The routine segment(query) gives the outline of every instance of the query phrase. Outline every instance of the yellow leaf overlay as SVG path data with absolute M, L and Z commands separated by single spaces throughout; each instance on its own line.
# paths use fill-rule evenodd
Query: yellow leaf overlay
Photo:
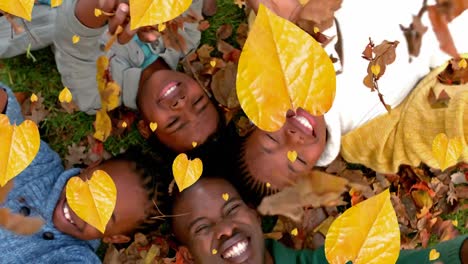
M 381 193 L 348 209 L 332 223 L 326 237 L 325 244 L 325 251 L 326 257 L 329 263 L 345 263 L 350 260 L 354 264 L 365 263 L 377 263 L 381 264 L 390 263 L 395 263 L 399 255 L 400 247 L 400 233 L 395 211 L 392 206 L 390 199 L 390 194 L 388 189 Z
M 96 119 L 94 124 L 95 130 L 93 137 L 103 142 L 108 138 L 111 132 L 112 128 L 112 123 L 110 118 L 107 113 L 103 108 L 96 113 Z
M 172 167 L 173 173 L 175 181 L 178 187 L 181 192 L 185 189 L 189 187 L 197 181 L 200 177 L 202 173 L 203 169 L 203 165 L 201 159 L 197 158 L 193 160 L 189 160 L 186 154 L 182 153 L 175 158 Z
M 298 229 L 297 228 L 293 228 L 295 229 L 291 230 L 291 232 L 290 232 L 292 236 L 297 236 L 298 234 Z
M 301 107 L 313 115 L 322 115 L 331 108 L 335 96 L 336 80 L 334 67 L 328 55 L 321 46 L 308 34 L 294 24 L 276 15 L 261 4 L 257 17 L 241 53 L 238 70 L 236 90 L 241 107 L 252 122 L 261 129 L 267 131 L 276 131 L 283 125 L 286 119 L 286 112 Z
M 78 35 L 74 35 L 72 38 L 72 43 L 75 44 L 79 42 L 80 41 L 80 37 Z
M 295 151 L 288 151 L 287 154 L 288 160 L 291 162 L 295 162 L 297 158 L 297 152 Z
M 212 255 L 216 255 L 218 251 L 216 249 L 212 249 Z
M 33 93 L 30 98 L 30 101 L 33 102 L 37 102 L 38 100 L 38 98 L 36 94 L 34 93 Z
M 140 27 L 147 26 L 151 26 L 163 23 L 173 19 L 180 15 L 188 9 L 192 2 L 191 0 L 129 0 L 130 12 L 131 16 L 130 25 L 132 30 Z
M 458 160 L 463 152 L 464 145 L 461 138 L 457 137 L 456 138 L 448 139 L 447 135 L 443 133 L 439 133 L 434 139 L 432 145 L 432 151 L 434 158 L 438 161 L 440 168 L 442 171 L 456 164 Z
M 90 179 L 84 181 L 78 176 L 73 177 L 66 183 L 66 194 L 67 202 L 71 209 L 82 219 L 89 224 L 96 228 L 103 234 L 114 210 L 116 204 L 117 192 L 116 187 L 111 177 L 104 171 L 100 170 L 95 170 Z
M 57 7 L 61 5 L 62 5 L 63 1 L 64 0 L 52 0 L 50 1 L 51 5 L 52 8 Z
M 70 103 L 72 100 L 72 95 L 70 91 L 67 87 L 64 87 L 62 91 L 60 92 L 59 97 L 59 101 L 62 103 L 67 102 L 65 103 Z
M 32 16 L 32 12 L 35 0 L 3 0 L 1 1 L 0 2 L 0 10 L 9 14 L 26 19 L 26 20 L 31 21 Z
M 432 249 L 429 254 L 429 260 L 432 261 L 436 260 L 440 257 L 440 253 L 435 249 Z
M 0 114 L 0 186 L 4 186 L 8 181 L 12 179 L 24 170 L 33 160 L 39 150 L 40 144 L 40 135 L 37 126 L 33 121 L 27 120 L 18 126 L 14 125 L 10 125 L 9 119 L 6 115 Z
M 153 132 L 157 129 L 158 125 L 156 122 L 150 122 L 150 125 L 149 126 L 152 132 Z
M 226 201 L 229 199 L 229 194 L 227 193 L 223 193 L 222 196 L 223 200 Z
M 121 88 L 118 84 L 112 81 L 108 81 L 106 78 L 107 74 L 106 73 L 109 67 L 109 60 L 107 56 L 100 56 L 96 62 L 97 70 L 96 77 L 98 86 L 98 90 L 100 95 L 101 101 L 101 108 L 107 110 L 105 111 L 110 111 L 116 108 L 119 104 Z

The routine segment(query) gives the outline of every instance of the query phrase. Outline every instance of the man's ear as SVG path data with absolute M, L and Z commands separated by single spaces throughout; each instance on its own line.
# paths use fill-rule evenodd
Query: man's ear
M 110 236 L 106 236 L 102 239 L 104 243 L 114 243 L 112 244 L 126 243 L 130 241 L 130 237 L 123 235 L 114 235 Z
M 183 263 L 188 264 L 193 264 L 195 263 L 193 257 L 190 252 L 188 248 L 184 246 L 180 246 L 178 249 L 178 255 L 182 257 L 183 261 Z

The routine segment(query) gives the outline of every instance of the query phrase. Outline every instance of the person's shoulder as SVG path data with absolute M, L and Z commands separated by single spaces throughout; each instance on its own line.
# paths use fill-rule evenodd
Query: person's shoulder
M 53 251 L 49 255 L 52 259 L 48 259 L 55 263 L 72 263 L 95 264 L 102 263 L 98 256 L 95 253 L 88 245 L 82 244 L 72 244 L 74 245 L 64 246 L 59 248 Z

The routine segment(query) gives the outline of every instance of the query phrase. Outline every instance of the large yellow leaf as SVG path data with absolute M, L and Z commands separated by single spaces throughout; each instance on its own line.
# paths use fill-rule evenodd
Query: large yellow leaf
M 108 138 L 112 130 L 112 123 L 110 118 L 107 112 L 106 113 L 106 109 L 103 108 L 97 112 L 96 115 L 96 119 L 94 124 L 95 130 L 93 137 L 103 142 Z
M 457 138 L 448 139 L 447 134 L 441 133 L 434 138 L 432 146 L 432 151 L 434 157 L 438 162 L 442 171 L 451 166 L 455 165 L 458 161 L 463 152 L 464 147 L 461 138 L 455 137 Z
M 192 2 L 191 0 L 130 0 L 129 4 L 130 6 L 131 22 L 130 20 L 132 30 L 140 27 L 147 26 L 152 26 L 166 22 L 175 18 L 181 14 L 188 9 Z
M 32 15 L 32 11 L 35 0 L 1 0 L 0 3 L 0 10 L 15 16 L 23 18 L 29 21 L 31 21 Z
M 350 260 L 355 264 L 368 264 L 373 263 L 384 264 L 389 263 L 394 264 L 398 257 L 400 249 L 400 233 L 395 211 L 392 206 L 390 199 L 390 194 L 388 189 L 383 192 L 352 207 L 346 211 L 333 222 L 327 234 L 325 242 L 325 251 L 326 257 L 329 263 L 345 263 Z
M 116 187 L 111 177 L 104 171 L 99 170 L 95 170 L 90 179 L 84 181 L 78 176 L 73 177 L 66 183 L 66 195 L 67 201 L 71 209 L 82 219 L 89 224 L 96 228 L 101 232 L 104 233 L 107 224 L 111 217 L 115 207 L 116 203 L 117 192 Z
M 186 188 L 190 187 L 193 184 L 199 179 L 202 173 L 203 169 L 203 165 L 201 159 L 197 158 L 193 160 L 189 160 L 186 154 L 182 153 L 175 158 L 172 167 L 173 173 L 175 181 L 178 187 L 181 192 Z
M 0 115 L 0 186 L 4 186 L 9 181 L 23 171 L 33 160 L 39 150 L 40 142 L 40 137 L 38 129 L 34 121 L 26 120 L 20 126 L 10 125 L 7 115 Z
M 332 62 L 321 45 L 305 32 L 294 24 L 276 15 L 261 4 L 257 17 L 244 46 L 240 58 L 237 77 L 237 95 L 242 108 L 251 121 L 258 127 L 266 131 L 276 131 L 284 124 L 288 109 L 295 110 L 300 107 L 306 110 L 313 115 L 322 115 L 330 109 L 335 95 L 336 81 L 335 71 Z

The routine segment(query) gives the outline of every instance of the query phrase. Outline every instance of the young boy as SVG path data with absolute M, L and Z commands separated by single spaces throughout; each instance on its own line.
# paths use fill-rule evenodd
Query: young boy
M 21 236 L 7 230 L 0 228 L 0 246 L 3 250 L 0 263 L 101 263 L 99 259 L 94 253 L 100 243 L 100 239 L 107 243 L 119 243 L 128 242 L 135 231 L 146 228 L 155 221 L 153 217 L 158 214 L 154 204 L 158 202 L 156 181 L 161 182 L 160 169 L 154 163 L 155 161 L 139 153 L 132 153 L 124 154 L 82 171 L 76 168 L 65 171 L 59 157 L 45 142 L 41 141 L 39 152 L 33 161 L 26 169 L 13 179 L 14 186 L 2 207 L 10 208 L 11 212 L 33 217 L 41 217 L 45 223 L 37 233 L 29 236 Z M 75 214 L 68 204 L 65 193 L 65 187 L 68 180 L 74 176 L 79 176 L 84 180 L 89 179 L 94 171 L 99 169 L 107 172 L 116 184 L 117 196 L 115 208 L 104 234 L 88 224 Z M 11 90 L 0 83 L 0 113 L 5 113 L 9 118 L 11 123 L 20 124 L 23 120 L 19 106 Z
M 92 114 L 100 108 L 100 100 L 96 80 L 96 61 L 99 56 L 106 54 L 100 50 L 101 38 L 109 22 L 109 31 L 114 32 L 119 24 L 125 29 L 119 36 L 119 41 L 127 45 L 114 44 L 108 55 L 110 59 L 110 75 L 121 88 L 121 104 L 131 108 L 138 108 L 148 125 L 152 122 L 157 123 L 156 136 L 160 142 L 176 152 L 182 152 L 193 149 L 192 142 L 196 142 L 198 146 L 202 145 L 217 131 L 220 117 L 215 106 L 199 84 L 186 74 L 175 71 L 179 59 L 196 48 L 199 43 L 201 32 L 197 29 L 198 23 L 184 23 L 184 29 L 179 29 L 180 41 L 185 43 L 186 48 L 182 51 L 173 47 L 166 46 L 162 39 L 155 40 L 154 32 L 138 29 L 139 39 L 132 39 L 137 32 L 129 30 L 129 6 L 118 1 L 70 0 L 63 3 L 58 9 L 54 43 L 56 48 L 55 57 L 63 84 L 71 90 L 74 100 L 82 111 Z M 200 17 L 203 4 L 203 0 L 194 0 L 186 14 L 192 12 Z M 103 14 L 97 17 L 93 13 L 96 8 L 108 12 L 116 12 L 111 18 Z M 79 36 L 80 40 L 75 45 L 72 41 L 74 36 Z M 145 44 L 140 39 L 151 42 Z
M 277 241 L 271 240 L 264 240 L 259 216 L 256 211 L 248 207 L 231 184 L 224 179 L 202 177 L 198 182 L 177 195 L 173 205 L 172 214 L 177 216 L 172 219 L 173 232 L 181 245 L 179 251 L 186 263 L 242 263 L 265 264 L 278 263 L 282 264 L 305 263 L 310 264 L 327 263 L 323 247 L 313 251 L 309 250 L 298 251 L 287 248 Z M 435 246 L 440 255 L 439 262 L 452 264 L 468 263 L 468 243 L 467 236 L 461 236 L 453 240 L 441 243 Z M 431 248 L 421 250 L 401 251 L 397 263 L 429 263 L 429 253 Z M 230 196 L 227 200 L 222 199 L 226 193 Z
M 398 40 L 395 62 L 387 67 L 386 74 L 377 82 L 386 102 L 395 108 L 407 97 L 407 103 L 402 104 L 408 106 L 415 102 L 413 94 L 418 94 L 418 107 L 427 96 L 428 89 L 415 89 L 411 95 L 407 96 L 417 82 L 426 75 L 430 66 L 438 65 L 447 58 L 439 49 L 432 29 L 428 29 L 422 41 L 421 54 L 410 63 L 405 39 L 398 25 L 411 21 L 410 13 L 398 11 L 405 10 L 416 13 L 419 7 L 413 8 L 416 2 L 400 1 L 386 2 L 375 12 L 358 13 L 373 5 L 372 1 L 344 2 L 341 9 L 335 14 L 341 29 L 341 36 L 332 33 L 343 40 L 343 66 L 342 73 L 337 75 L 337 89 L 334 103 L 330 111 L 324 116 L 313 116 L 301 109 L 287 114 L 287 120 L 284 126 L 278 131 L 270 133 L 255 129 L 241 144 L 240 154 L 241 182 L 250 183 L 247 187 L 252 189 L 269 184 L 270 188 L 260 188 L 272 191 L 283 188 L 293 183 L 299 174 L 312 169 L 315 165 L 324 166 L 332 162 L 340 151 L 341 136 L 345 135 L 345 143 L 342 147 L 344 158 L 352 162 L 360 163 L 380 172 L 395 172 L 400 164 L 408 164 L 416 166 L 422 161 L 437 168 L 437 164 L 429 154 L 433 139 L 437 133 L 444 132 L 452 138 L 455 134 L 453 126 L 444 126 L 440 124 L 450 119 L 450 115 L 444 116 L 445 109 L 434 110 L 427 104 L 417 110 L 419 115 L 412 115 L 411 120 L 400 123 L 404 118 L 405 106 L 393 110 L 391 114 L 391 122 L 380 121 L 374 125 L 372 130 L 357 132 L 353 139 L 347 140 L 345 134 L 379 116 L 386 114 L 386 110 L 379 100 L 376 93 L 371 93 L 362 81 L 367 72 L 368 61 L 361 58 L 361 54 L 370 38 L 377 44 L 386 39 L 390 41 Z M 468 17 L 466 12 L 449 24 L 456 45 L 461 52 L 468 50 L 464 32 Z M 448 107 L 447 113 L 451 111 L 453 115 L 465 116 L 457 98 L 449 103 L 458 105 Z M 297 1 L 293 0 L 282 2 L 273 0 L 251 2 L 266 2 L 280 10 L 294 10 L 294 8 L 278 8 L 279 5 Z M 298 155 L 295 162 L 289 162 L 286 152 L 295 150 Z M 461 96 L 466 87 L 457 86 L 451 96 Z M 463 135 L 463 126 L 458 126 L 457 135 Z M 421 154 L 421 148 L 415 145 L 424 144 L 424 154 Z M 427 77 L 434 81 L 437 74 L 432 74 Z M 293 15 L 282 12 L 282 16 L 288 18 Z M 407 141 L 398 141 L 400 137 L 405 137 Z M 368 142 L 368 137 L 373 137 L 372 141 Z M 468 161 L 464 155 L 463 160 Z

